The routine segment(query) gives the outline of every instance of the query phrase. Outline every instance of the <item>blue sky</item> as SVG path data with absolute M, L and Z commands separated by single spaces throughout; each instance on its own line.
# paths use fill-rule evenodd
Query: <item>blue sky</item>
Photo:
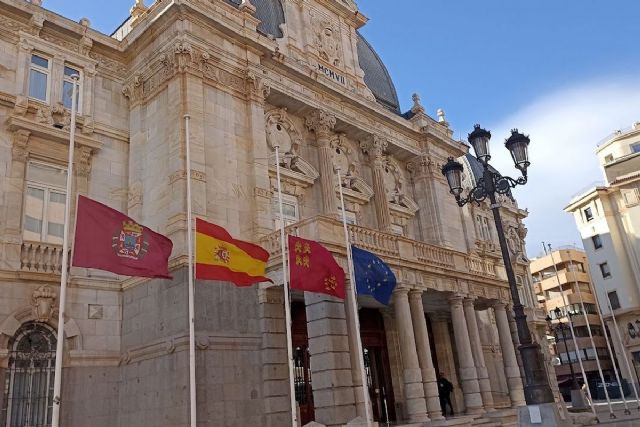
M 529 256 L 540 253 L 542 239 L 557 245 L 581 243 L 574 222 L 562 209 L 573 195 L 602 177 L 594 153 L 597 142 L 616 129 L 627 127 L 634 121 L 640 121 L 640 55 L 638 51 L 640 0 L 535 0 L 517 1 L 495 0 L 427 0 L 363 1 L 357 3 L 371 21 L 361 30 L 384 60 L 396 85 L 403 111 L 411 107 L 411 93 L 418 92 L 426 109 L 433 117 L 437 108 L 443 108 L 456 136 L 466 136 L 476 121 L 493 131 L 494 160 L 504 174 L 516 174 L 501 143 L 514 126 L 530 134 L 532 141 L 530 148 L 533 162 L 529 184 L 515 192 L 521 206 L 529 209 L 530 215 L 527 221 Z M 108 34 L 123 21 L 134 0 L 89 1 L 43 0 L 44 7 L 76 20 L 87 16 L 95 29 Z

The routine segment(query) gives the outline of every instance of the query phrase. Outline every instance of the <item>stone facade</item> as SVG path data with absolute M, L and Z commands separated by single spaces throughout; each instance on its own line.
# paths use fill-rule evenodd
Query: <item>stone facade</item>
M 401 115 L 392 81 L 373 49 L 356 31 L 368 21 L 350 0 L 223 1 L 187 0 L 157 1 L 148 7 L 137 1 L 131 16 L 111 37 L 92 30 L 87 19 L 77 23 L 45 10 L 38 1 L 0 0 L 0 145 L 0 286 L 0 366 L 7 385 L 15 384 L 15 356 L 23 327 L 37 324 L 55 331 L 62 255 L 54 202 L 62 196 L 47 174 L 64 173 L 70 123 L 63 84 L 70 68 L 80 74 L 80 106 L 76 134 L 74 192 L 103 202 L 172 239 L 174 246 L 170 261 L 173 280 L 144 280 L 72 267 L 66 311 L 62 413 L 64 426 L 187 426 L 189 422 L 186 213 L 185 114 L 190 115 L 192 202 L 195 215 L 225 227 L 237 238 L 257 242 L 270 251 L 269 272 L 275 284 L 239 289 L 227 283 L 196 283 L 197 405 L 198 425 L 289 425 L 290 409 L 279 236 L 274 224 L 286 222 L 288 231 L 323 243 L 346 268 L 345 246 L 337 196 L 338 184 L 343 187 L 352 243 L 378 254 L 395 271 L 399 285 L 388 308 L 367 297 L 358 298 L 362 313 L 358 323 L 345 303 L 316 295 L 293 293 L 294 303 L 303 305 L 300 345 L 296 347 L 296 391 L 302 416 L 326 425 L 343 425 L 364 414 L 363 383 L 370 393 L 375 419 L 417 423 L 441 420 L 435 377 L 440 371 L 454 384 L 453 405 L 458 414 L 468 414 L 468 421 L 497 411 L 505 425 L 513 422 L 513 408 L 523 404 L 522 383 L 509 307 L 510 294 L 487 203 L 458 208 L 439 169 L 449 156 L 462 158 L 468 172 L 477 168 L 463 143 L 456 141 L 441 111 L 435 121 L 415 97 L 412 111 Z M 500 199 L 522 299 L 533 317 L 538 315 L 530 289 L 522 220 L 526 215 L 510 197 Z M 287 218 L 275 218 L 275 146 L 281 151 L 282 186 L 288 203 Z M 354 351 L 359 322 L 371 377 L 363 382 Z M 2 395 L 2 417 L 9 417 L 17 399 L 14 391 Z M 476 175 L 467 173 L 465 186 L 474 186 Z

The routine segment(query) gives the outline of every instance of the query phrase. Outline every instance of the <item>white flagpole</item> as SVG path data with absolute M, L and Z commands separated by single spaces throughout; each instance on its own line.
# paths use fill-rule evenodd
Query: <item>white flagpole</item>
M 276 172 L 279 210 L 281 223 L 280 229 L 281 239 L 281 248 L 283 280 L 283 285 L 285 313 L 287 349 L 290 389 L 291 399 L 290 397 L 292 426 L 298 427 L 297 408 L 295 396 L 294 369 L 291 326 L 291 311 L 289 290 L 287 262 L 286 242 L 282 195 L 280 175 L 279 152 L 279 144 L 274 144 L 276 160 Z
M 574 276 L 574 282 L 579 298 L 582 311 L 587 328 L 592 347 L 596 358 L 596 362 L 600 378 L 602 382 L 605 395 L 610 413 L 610 418 L 616 418 L 616 417 L 613 411 L 611 402 L 607 388 L 605 382 L 600 362 L 600 358 L 594 341 L 589 320 L 586 312 L 582 295 L 581 290 L 579 284 L 577 280 L 576 272 L 573 268 L 573 262 L 569 251 L 567 251 L 567 256 L 568 254 L 570 268 Z
M 188 299 L 189 321 L 189 373 L 190 395 L 190 427 L 196 427 L 197 413 L 196 386 L 196 366 L 195 343 L 195 314 L 193 268 L 193 237 L 191 188 L 191 168 L 190 145 L 190 133 L 189 129 L 190 115 L 186 114 L 184 117 L 185 121 L 186 168 L 187 190 L 187 233 L 188 255 Z
M 551 244 L 548 245 L 552 264 L 554 268 L 555 274 L 558 281 L 560 291 L 564 305 L 567 310 L 568 325 L 569 325 L 574 345 L 574 352 L 578 361 L 583 379 L 587 386 L 586 388 L 589 399 L 591 402 L 591 410 L 596 418 L 597 419 L 596 409 L 587 382 L 587 378 L 579 351 L 580 349 L 578 345 L 574 330 L 573 323 L 569 311 L 567 298 L 561 284 L 557 267 L 554 260 Z M 567 356 L 569 363 L 572 363 L 569 352 Z
M 363 394 L 366 416 L 367 426 L 373 424 L 371 405 L 368 392 L 367 378 L 364 361 L 363 348 L 360 335 L 360 326 L 357 303 L 357 296 L 355 276 L 353 264 L 352 253 L 346 218 L 346 214 L 343 194 L 340 167 L 335 167 L 337 175 L 340 198 L 342 213 L 342 220 L 344 231 L 348 264 L 349 276 L 351 288 L 351 302 L 350 307 L 355 324 L 357 337 L 356 336 L 358 358 L 361 377 Z
M 607 348 L 609 353 L 618 385 L 619 391 L 625 407 L 624 413 L 629 416 L 630 412 L 628 406 L 627 399 L 625 398 L 621 380 L 619 372 L 619 364 L 616 363 L 616 358 L 613 351 L 608 335 L 606 332 L 607 329 L 599 302 L 598 294 L 595 291 L 594 296 L 596 300 L 596 305 L 600 318 L 603 334 L 605 338 L 607 344 Z M 606 383 L 602 385 L 606 387 Z
M 60 423 L 61 387 L 64 344 L 64 330 L 66 299 L 66 291 L 68 278 L 69 262 L 69 230 L 70 208 L 72 196 L 73 168 L 73 162 L 75 147 L 76 113 L 77 113 L 77 93 L 79 76 L 75 74 L 71 77 L 73 82 L 70 130 L 70 136 L 66 185 L 65 210 L 64 218 L 63 241 L 63 247 L 59 302 L 58 325 L 56 348 L 52 417 L 52 427 L 58 427 Z
M 627 356 L 627 352 L 624 347 L 624 343 L 621 337 L 617 322 L 617 320 L 611 305 L 608 296 L 607 301 L 608 305 L 614 324 L 614 328 L 616 332 L 619 342 L 622 348 L 621 349 L 623 357 L 627 368 L 630 375 L 633 373 Z M 636 383 L 632 377 L 630 379 L 634 392 L 639 412 L 640 410 L 640 401 L 637 390 Z

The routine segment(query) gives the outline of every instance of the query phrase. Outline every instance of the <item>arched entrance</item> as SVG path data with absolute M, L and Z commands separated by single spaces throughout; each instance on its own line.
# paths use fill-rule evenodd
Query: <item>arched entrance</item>
M 25 426 L 46 427 L 51 425 L 55 360 L 56 338 L 52 329 L 41 323 L 31 322 L 20 327 L 9 343 L 9 363 L 5 381 L 3 416 L 2 426 L 11 427 L 21 427 Z

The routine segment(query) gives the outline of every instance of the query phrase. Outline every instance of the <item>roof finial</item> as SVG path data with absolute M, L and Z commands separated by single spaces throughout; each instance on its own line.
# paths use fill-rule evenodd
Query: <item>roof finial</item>
M 421 101 L 420 96 L 416 93 L 412 94 L 412 99 L 414 103 L 413 107 L 411 108 L 411 112 L 414 114 L 424 113 L 425 110 L 421 103 Z
M 441 108 L 437 110 L 437 112 L 438 122 L 442 125 L 448 128 L 449 124 L 446 120 L 445 113 L 445 111 Z

